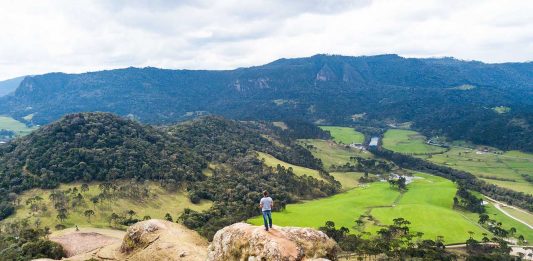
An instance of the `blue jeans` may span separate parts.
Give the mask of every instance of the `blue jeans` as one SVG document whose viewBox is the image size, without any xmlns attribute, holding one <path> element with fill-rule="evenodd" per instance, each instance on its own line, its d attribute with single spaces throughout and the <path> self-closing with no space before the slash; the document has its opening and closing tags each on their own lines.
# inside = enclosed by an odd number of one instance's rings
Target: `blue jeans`
<svg viewBox="0 0 533 261">
<path fill-rule="evenodd" d="M 266 211 L 262 211 L 264 221 L 264 225 L 267 231 L 270 228 L 268 227 L 272 228 L 272 219 L 271 210 L 264 210 Z"/>
</svg>

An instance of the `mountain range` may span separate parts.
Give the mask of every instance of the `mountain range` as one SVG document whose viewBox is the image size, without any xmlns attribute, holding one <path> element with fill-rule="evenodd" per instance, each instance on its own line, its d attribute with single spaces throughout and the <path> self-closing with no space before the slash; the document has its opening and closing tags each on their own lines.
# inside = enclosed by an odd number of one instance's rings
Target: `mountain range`
<svg viewBox="0 0 533 261">
<path fill-rule="evenodd" d="M 311 57 L 291 59 L 281 59 L 265 65 L 231 70 L 172 70 L 153 68 L 131 68 L 76 74 L 55 73 L 26 77 L 12 95 L 0 98 L 0 114 L 8 115 L 23 121 L 25 116 L 32 115 L 30 124 L 46 124 L 68 113 L 91 111 L 111 112 L 136 119 L 142 122 L 156 124 L 168 124 L 206 114 L 216 114 L 231 118 L 247 120 L 279 120 L 298 119 L 318 124 L 359 125 L 381 127 L 405 123 L 429 136 L 442 135 L 455 140 L 460 139 L 507 149 L 533 150 L 533 62 L 491 64 L 474 61 L 465 61 L 452 58 L 404 58 L 397 55 L 385 55 L 353 57 L 334 55 L 316 55 Z"/>
</svg>

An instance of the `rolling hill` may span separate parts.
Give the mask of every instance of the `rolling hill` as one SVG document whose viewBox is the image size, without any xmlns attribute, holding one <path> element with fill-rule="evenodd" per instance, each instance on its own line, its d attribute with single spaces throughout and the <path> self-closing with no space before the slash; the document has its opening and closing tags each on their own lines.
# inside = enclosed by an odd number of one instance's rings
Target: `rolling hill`
<svg viewBox="0 0 533 261">
<path fill-rule="evenodd" d="M 445 135 L 454 140 L 469 140 L 475 143 L 489 145 L 508 150 L 514 149 L 533 151 L 533 105 L 533 63 L 513 63 L 489 64 L 473 61 L 464 61 L 451 58 L 427 59 L 404 58 L 396 55 L 385 55 L 353 57 L 330 55 L 316 55 L 308 58 L 281 59 L 265 65 L 224 71 L 190 70 L 169 70 L 153 68 L 132 68 L 77 74 L 54 73 L 26 78 L 13 95 L 0 99 L 0 113 L 20 119 L 28 115 L 34 116 L 30 122 L 43 125 L 59 118 L 64 114 L 87 111 L 104 111 L 134 118 L 146 123 L 172 123 L 205 114 L 216 114 L 236 119 L 273 120 L 299 119 L 329 125 L 348 125 L 352 124 L 379 125 L 384 121 L 397 123 L 411 122 L 414 129 L 429 137 L 437 134 Z M 502 106 L 507 109 L 503 112 L 493 110 Z"/>
</svg>

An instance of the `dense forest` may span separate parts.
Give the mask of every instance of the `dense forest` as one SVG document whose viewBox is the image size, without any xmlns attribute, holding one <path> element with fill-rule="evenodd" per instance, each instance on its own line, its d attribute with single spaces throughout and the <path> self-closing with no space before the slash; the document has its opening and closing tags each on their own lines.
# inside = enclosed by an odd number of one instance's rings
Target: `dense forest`
<svg viewBox="0 0 533 261">
<path fill-rule="evenodd" d="M 429 59 L 403 58 L 396 55 L 384 55 L 355 57 L 324 55 L 317 55 L 307 58 L 283 59 L 261 66 L 225 71 L 168 70 L 153 68 L 130 68 L 72 75 L 59 73 L 27 77 L 13 95 L 0 98 L 0 114 L 6 114 L 31 124 L 46 124 L 68 113 L 88 111 L 105 111 L 131 117 L 146 123 L 173 123 L 206 114 L 216 114 L 235 119 L 279 121 L 302 120 L 324 124 L 346 125 L 355 124 L 371 126 L 385 122 L 393 124 L 411 122 L 416 130 L 422 131 L 426 136 L 443 135 L 455 140 L 466 140 L 507 150 L 514 149 L 533 151 L 533 74 L 533 63 L 514 63 L 488 64 L 472 61 L 464 61 L 451 58 Z M 23 118 L 28 115 L 32 115 L 30 122 Z"/>
</svg>

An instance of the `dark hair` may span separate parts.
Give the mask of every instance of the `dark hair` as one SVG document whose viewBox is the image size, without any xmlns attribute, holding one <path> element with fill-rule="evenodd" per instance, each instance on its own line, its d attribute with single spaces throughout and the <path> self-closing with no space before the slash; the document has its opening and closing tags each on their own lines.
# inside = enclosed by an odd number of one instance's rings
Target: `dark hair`
<svg viewBox="0 0 533 261">
<path fill-rule="evenodd" d="M 268 191 L 264 190 L 266 191 L 263 191 L 263 194 L 265 197 L 269 195 Z"/>
</svg>

